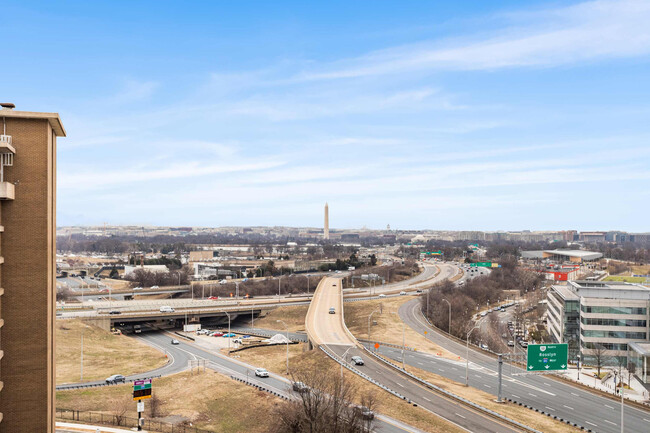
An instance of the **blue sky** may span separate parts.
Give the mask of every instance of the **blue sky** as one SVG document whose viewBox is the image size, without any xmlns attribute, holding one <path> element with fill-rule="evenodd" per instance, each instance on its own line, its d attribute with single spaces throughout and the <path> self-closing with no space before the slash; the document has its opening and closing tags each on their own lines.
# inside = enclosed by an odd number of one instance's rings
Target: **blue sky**
<svg viewBox="0 0 650 433">
<path fill-rule="evenodd" d="M 0 96 L 23 110 L 59 112 L 69 135 L 58 146 L 58 224 L 245 225 L 320 226 L 324 202 L 330 202 L 330 225 L 337 227 L 480 230 L 605 229 L 648 231 L 650 203 L 650 1 L 541 2 L 389 2 L 385 1 L 329 2 L 66 2 L 4 1 L 2 7 L 4 43 L 0 73 Z"/>
</svg>

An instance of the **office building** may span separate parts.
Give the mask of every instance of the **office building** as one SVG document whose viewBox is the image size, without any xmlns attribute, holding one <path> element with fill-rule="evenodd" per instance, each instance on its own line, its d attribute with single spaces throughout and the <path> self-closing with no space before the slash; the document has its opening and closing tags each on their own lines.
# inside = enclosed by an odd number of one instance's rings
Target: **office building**
<svg viewBox="0 0 650 433">
<path fill-rule="evenodd" d="M 56 158 L 56 138 L 66 135 L 58 114 L 16 111 L 13 104 L 0 104 L 0 157 L 0 337 L 0 431 L 15 433 L 53 433 L 55 410 L 55 349 L 54 338 L 55 306 Z"/>
<path fill-rule="evenodd" d="M 585 364 L 596 364 L 596 352 L 601 351 L 604 365 L 627 365 L 629 350 L 634 350 L 631 343 L 635 342 L 641 351 L 649 340 L 650 326 L 650 288 L 638 284 L 598 281 L 571 281 L 565 286 L 552 286 L 547 295 L 548 304 L 547 327 L 553 342 L 570 343 L 576 339 L 576 320 L 579 320 L 579 347 L 581 358 Z"/>
</svg>

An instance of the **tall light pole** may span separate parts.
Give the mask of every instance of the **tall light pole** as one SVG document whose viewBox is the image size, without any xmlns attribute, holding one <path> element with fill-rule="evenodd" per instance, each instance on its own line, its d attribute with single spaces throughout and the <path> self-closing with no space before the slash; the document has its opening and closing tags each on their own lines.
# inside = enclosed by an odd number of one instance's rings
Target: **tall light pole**
<svg viewBox="0 0 650 433">
<path fill-rule="evenodd" d="M 466 377 L 465 386 L 468 386 L 469 368 L 468 369 L 469 359 L 469 340 L 470 336 L 473 331 L 474 330 L 479 328 L 478 326 L 474 326 L 467 334 L 466 341 Z"/>
<path fill-rule="evenodd" d="M 371 318 L 373 314 L 380 311 L 379 308 L 371 312 L 371 313 L 368 318 L 368 339 L 370 339 L 370 330 Z"/>
<path fill-rule="evenodd" d="M 403 330 L 403 336 L 402 355 L 402 369 L 405 370 L 405 324 L 402 320 Z M 397 315 L 399 314 L 395 312 L 391 312 L 391 314 L 395 314 Z"/>
<path fill-rule="evenodd" d="M 349 350 L 350 350 L 355 346 L 351 346 L 346 350 L 342 356 L 342 361 L 341 366 L 340 373 L 341 381 L 343 378 L 343 363 L 347 363 L 346 360 L 346 356 Z"/>
<path fill-rule="evenodd" d="M 449 310 L 448 328 L 448 333 L 451 334 L 450 329 L 451 331 L 451 307 L 450 302 L 443 298 L 442 301 L 446 302 L 448 304 Z"/>
<path fill-rule="evenodd" d="M 289 375 L 289 339 L 288 335 L 289 329 L 288 325 L 282 320 L 276 320 L 276 322 L 281 323 L 285 326 L 286 330 L 286 340 L 287 338 L 286 347 L 286 374 Z"/>
<path fill-rule="evenodd" d="M 236 288 L 236 294 L 235 296 L 237 300 L 239 297 L 239 282 L 235 282 Z"/>
<path fill-rule="evenodd" d="M 228 318 L 228 336 L 229 334 L 228 341 L 228 356 L 230 356 L 231 338 L 230 334 L 231 332 L 231 321 L 230 314 L 226 311 L 224 311 Z"/>
<path fill-rule="evenodd" d="M 278 300 L 280 299 L 281 285 L 281 280 L 283 276 L 284 275 L 280 275 L 278 279 Z"/>
<path fill-rule="evenodd" d="M 81 375 L 80 381 L 83 381 L 83 344 L 84 330 L 85 326 L 82 322 L 81 339 L 81 343 L 80 362 L 80 377 Z"/>
</svg>

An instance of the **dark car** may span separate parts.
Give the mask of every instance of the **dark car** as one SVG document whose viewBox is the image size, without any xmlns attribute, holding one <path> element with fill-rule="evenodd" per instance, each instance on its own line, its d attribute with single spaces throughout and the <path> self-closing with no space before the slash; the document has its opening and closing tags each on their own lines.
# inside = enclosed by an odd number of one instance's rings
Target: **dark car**
<svg viewBox="0 0 650 433">
<path fill-rule="evenodd" d="M 123 383 L 127 380 L 126 379 L 125 376 L 119 374 L 115 374 L 105 379 L 106 383 L 110 384 Z"/>
<path fill-rule="evenodd" d="M 108 313 L 111 315 L 117 315 L 121 314 L 121 311 L 116 310 L 112 310 Z"/>
</svg>

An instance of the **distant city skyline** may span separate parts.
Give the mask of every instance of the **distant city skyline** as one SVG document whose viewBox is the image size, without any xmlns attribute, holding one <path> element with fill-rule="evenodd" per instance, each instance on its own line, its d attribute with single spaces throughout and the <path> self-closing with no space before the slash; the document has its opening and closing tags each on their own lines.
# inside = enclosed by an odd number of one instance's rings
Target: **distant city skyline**
<svg viewBox="0 0 650 433">
<path fill-rule="evenodd" d="M 69 135 L 58 147 L 58 225 L 242 226 L 323 227 L 323 203 L 329 202 L 329 227 L 463 230 L 595 230 L 650 231 L 646 216 L 650 210 L 650 130 L 647 120 L 650 109 L 650 2 L 640 0 L 565 2 L 408 2 L 397 5 L 367 1 L 318 4 L 293 1 L 259 2 L 253 7 L 224 3 L 199 3 L 190 8 L 180 4 L 153 2 L 51 2 L 11 0 L 3 3 L 4 29 L 10 41 L 3 52 L 11 67 L 0 69 L 4 100 L 15 103 L 17 110 L 59 112 Z"/>
</svg>

